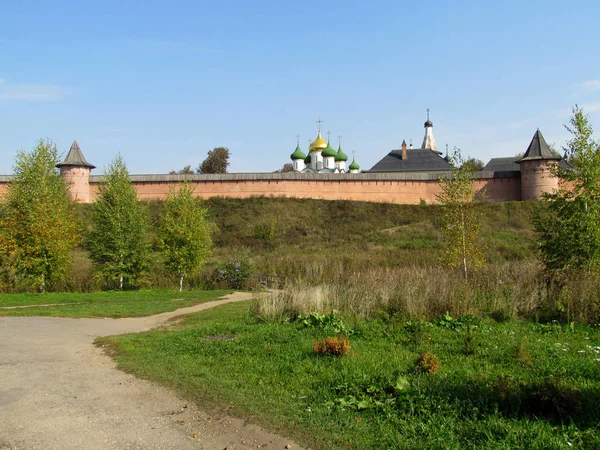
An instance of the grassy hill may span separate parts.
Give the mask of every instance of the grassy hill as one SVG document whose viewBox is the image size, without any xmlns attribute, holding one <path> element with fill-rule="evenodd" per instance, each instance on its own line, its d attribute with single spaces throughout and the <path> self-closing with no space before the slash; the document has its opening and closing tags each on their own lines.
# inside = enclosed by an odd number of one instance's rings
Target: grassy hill
<svg viewBox="0 0 600 450">
<path fill-rule="evenodd" d="M 439 250 L 442 243 L 437 220 L 439 210 L 438 206 L 398 205 L 360 202 L 261 198 L 239 200 L 216 198 L 206 201 L 216 227 L 215 240 L 217 257 L 230 257 L 242 254 L 257 262 L 258 266 L 277 274 L 290 272 L 289 266 L 295 266 L 303 261 L 333 258 L 353 264 L 397 267 L 399 265 L 428 265 L 437 262 Z M 482 236 L 488 246 L 487 259 L 491 262 L 532 258 L 535 252 L 535 236 L 530 219 L 530 213 L 535 204 L 526 202 L 481 204 L 482 222 Z M 270 227 L 271 234 L 262 232 Z"/>
<path fill-rule="evenodd" d="M 213 198 L 205 201 L 213 227 L 214 253 L 200 275 L 187 281 L 194 287 L 204 287 L 215 267 L 232 260 L 249 262 L 253 274 L 261 274 L 322 282 L 339 280 L 348 274 L 371 269 L 393 269 L 401 267 L 429 267 L 438 265 L 439 254 L 442 242 L 437 221 L 439 209 L 436 205 L 400 205 L 360 202 L 256 197 L 247 199 Z M 491 263 L 535 259 L 535 234 L 529 217 L 536 203 L 529 202 L 481 203 L 482 237 L 488 246 L 486 258 Z M 83 247 L 74 253 L 76 261 L 70 279 L 70 290 L 94 290 L 91 264 Z M 149 282 L 153 287 L 171 287 L 172 279 L 161 271 L 157 258 Z M 89 226 L 91 205 L 78 205 L 78 211 L 85 227 Z M 156 225 L 163 202 L 154 201 L 149 204 L 153 223 Z"/>
</svg>

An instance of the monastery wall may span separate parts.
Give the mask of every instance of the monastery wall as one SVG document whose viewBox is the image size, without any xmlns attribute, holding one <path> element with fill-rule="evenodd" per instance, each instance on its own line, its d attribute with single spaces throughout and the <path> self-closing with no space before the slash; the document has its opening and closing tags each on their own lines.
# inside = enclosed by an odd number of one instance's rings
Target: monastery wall
<svg viewBox="0 0 600 450">
<path fill-rule="evenodd" d="M 216 196 L 236 198 L 246 198 L 256 196 L 267 196 L 337 200 L 348 200 L 408 204 L 418 204 L 423 201 L 430 203 L 436 203 L 435 195 L 440 193 L 439 173 L 383 174 L 330 174 L 269 173 L 261 174 L 188 175 L 187 178 L 194 188 L 194 192 L 198 197 L 207 198 Z M 513 201 L 521 199 L 521 186 L 518 172 L 493 173 L 489 172 L 479 172 L 474 181 L 477 191 L 486 193 L 485 198 L 489 201 Z M 131 179 L 141 199 L 147 200 L 164 199 L 171 186 L 175 186 L 184 181 L 187 176 L 179 175 L 132 175 Z M 90 181 L 90 195 L 92 199 L 97 195 L 99 183 L 103 180 L 101 176 L 91 176 Z"/>
<path fill-rule="evenodd" d="M 268 173 L 262 174 L 188 175 L 131 175 L 131 180 L 142 200 L 159 200 L 165 198 L 170 188 L 178 185 L 186 179 L 193 185 L 195 194 L 199 197 L 206 198 L 217 196 L 236 198 L 246 198 L 256 196 L 267 196 L 337 200 L 348 200 L 408 204 L 418 204 L 423 201 L 430 203 L 436 203 L 435 195 L 440 193 L 439 173 L 417 173 L 403 174 L 399 173 L 379 174 L 330 174 Z M 485 200 L 497 202 L 521 200 L 521 180 L 518 172 L 479 172 L 474 175 L 474 183 L 478 192 L 485 192 Z M 89 182 L 89 198 L 91 202 L 96 197 L 102 176 L 91 176 Z M 8 180 L 12 176 L 0 176 L 0 196 L 5 193 Z M 78 198 L 85 197 L 79 193 Z"/>
</svg>

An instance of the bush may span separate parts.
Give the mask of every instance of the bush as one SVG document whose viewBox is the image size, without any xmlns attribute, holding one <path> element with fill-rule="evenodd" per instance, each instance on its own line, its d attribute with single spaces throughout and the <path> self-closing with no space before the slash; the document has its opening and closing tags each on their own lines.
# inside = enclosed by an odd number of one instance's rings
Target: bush
<svg viewBox="0 0 600 450">
<path fill-rule="evenodd" d="M 350 341 L 344 336 L 339 337 L 327 337 L 326 339 L 319 341 L 315 341 L 313 344 L 313 349 L 315 353 L 321 356 L 341 356 L 345 355 L 350 351 L 351 347 Z"/>
<path fill-rule="evenodd" d="M 248 262 L 244 260 L 239 261 L 233 260 L 222 265 L 215 269 L 214 276 L 215 281 L 219 283 L 225 283 L 228 288 L 233 289 L 244 289 L 250 275 L 250 268 Z"/>
<path fill-rule="evenodd" d="M 437 356 L 434 354 L 425 353 L 421 353 L 415 361 L 415 368 L 418 373 L 431 375 L 437 372 L 440 368 L 439 362 Z"/>
<path fill-rule="evenodd" d="M 257 223 L 254 227 L 253 232 L 255 239 L 270 241 L 274 239 L 276 235 L 276 219 L 270 219 L 272 220 Z"/>
</svg>

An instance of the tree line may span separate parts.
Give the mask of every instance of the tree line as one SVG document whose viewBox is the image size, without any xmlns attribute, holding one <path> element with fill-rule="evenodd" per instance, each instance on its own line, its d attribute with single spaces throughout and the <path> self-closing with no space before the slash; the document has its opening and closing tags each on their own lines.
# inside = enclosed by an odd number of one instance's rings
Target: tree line
<svg viewBox="0 0 600 450">
<path fill-rule="evenodd" d="M 71 264 L 70 250 L 84 242 L 97 273 L 107 288 L 129 289 L 139 287 L 147 273 L 152 244 L 156 245 L 160 251 L 165 269 L 178 277 L 180 291 L 186 277 L 198 271 L 211 253 L 212 243 L 205 209 L 201 200 L 193 197 L 193 187 L 188 183 L 170 189 L 158 221 L 156 241 L 151 243 L 149 232 L 150 217 L 147 205 L 139 200 L 122 157 L 118 155 L 105 170 L 96 201 L 92 205 L 91 228 L 84 231 L 68 193 L 68 183 L 58 173 L 56 165 L 59 161 L 56 147 L 50 140 L 40 140 L 31 152 L 18 152 L 14 169 L 15 178 L 9 182 L 0 219 L 0 258 L 4 283 L 21 289 L 44 292 L 64 279 Z"/>
<path fill-rule="evenodd" d="M 108 288 L 129 289 L 142 285 L 147 272 L 152 244 L 160 251 L 165 269 L 178 277 L 178 288 L 182 290 L 185 278 L 198 271 L 211 253 L 212 244 L 206 210 L 200 199 L 194 198 L 192 185 L 185 183 L 170 190 L 160 215 L 155 239 L 149 238 L 150 219 L 147 205 L 138 199 L 122 157 L 118 156 L 106 169 L 96 200 L 92 207 L 91 226 L 84 230 L 68 194 L 68 184 L 57 172 L 58 154 L 55 146 L 50 140 L 41 140 L 31 152 L 18 152 L 13 176 L 3 200 L 0 219 L 0 275 L 2 283 L 34 291 L 43 292 L 65 278 L 70 265 L 70 249 L 84 242 L 99 276 Z M 592 139 L 593 131 L 587 115 L 576 106 L 567 129 L 572 137 L 563 150 L 570 164 L 564 169 L 553 163 L 552 172 L 562 180 L 557 190 L 544 195 L 532 218 L 538 236 L 539 254 L 549 281 L 573 274 L 600 272 L 600 144 Z M 476 206 L 483 196 L 474 189 L 472 178 L 474 165 L 464 161 L 457 150 L 452 159 L 452 175 L 440 179 L 442 190 L 437 197 L 441 213 L 438 221 L 443 238 L 442 262 L 460 271 L 467 281 L 471 272 L 484 264 L 484 244 L 480 236 L 479 210 Z"/>
</svg>

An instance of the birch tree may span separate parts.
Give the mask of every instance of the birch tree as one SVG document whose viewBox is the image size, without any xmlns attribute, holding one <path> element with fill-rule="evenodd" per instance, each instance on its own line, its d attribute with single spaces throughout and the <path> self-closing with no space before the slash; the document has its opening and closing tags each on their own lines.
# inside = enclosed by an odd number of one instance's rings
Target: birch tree
<svg viewBox="0 0 600 450">
<path fill-rule="evenodd" d="M 460 268 L 463 273 L 466 282 L 470 271 L 482 265 L 484 261 L 484 248 L 480 240 L 480 217 L 476 208 L 477 200 L 476 193 L 472 179 L 472 173 L 469 169 L 470 165 L 464 164 L 460 150 L 455 150 L 453 157 L 453 165 L 452 176 L 439 178 L 442 191 L 436 198 L 440 206 L 440 224 L 444 242 L 442 261 L 453 268 Z"/>
<path fill-rule="evenodd" d="M 93 206 L 92 217 L 92 226 L 87 236 L 87 247 L 89 251 L 90 257 L 98 269 L 100 274 L 109 286 L 115 286 L 121 289 L 138 287 L 140 279 L 147 269 L 148 264 L 149 246 L 148 238 L 149 218 L 148 207 L 138 200 L 136 191 L 129 179 L 129 175 L 125 163 L 119 154 L 105 171 L 104 178 L 99 187 L 99 193 Z"/>
<path fill-rule="evenodd" d="M 55 144 L 49 140 L 40 140 L 31 152 L 20 151 L 17 155 L 14 170 L 14 179 L 10 181 L 4 199 L 3 217 L 0 221 L 0 249 L 17 282 L 25 287 L 44 292 L 54 283 L 64 280 L 71 263 L 70 250 L 77 244 L 79 237 L 79 225 L 68 192 L 68 185 L 59 174 L 56 165 L 59 161 Z"/>
<path fill-rule="evenodd" d="M 164 259 L 165 266 L 168 271 L 177 275 L 179 280 L 179 291 L 183 289 L 184 278 L 198 271 L 211 253 L 212 241 L 210 235 L 209 225 L 206 219 L 207 210 L 203 207 L 200 199 L 192 198 L 193 188 L 189 183 L 185 183 L 176 190 L 172 188 L 169 192 L 164 204 L 160 217 L 158 232 L 158 244 Z"/>
</svg>

